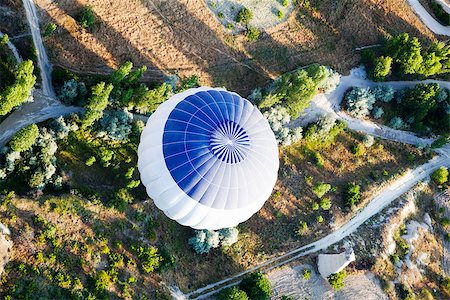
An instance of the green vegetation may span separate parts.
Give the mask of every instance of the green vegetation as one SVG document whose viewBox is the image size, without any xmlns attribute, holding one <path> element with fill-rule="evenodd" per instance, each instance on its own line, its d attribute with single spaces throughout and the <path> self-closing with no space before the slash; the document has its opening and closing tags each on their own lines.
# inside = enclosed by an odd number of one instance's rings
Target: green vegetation
<svg viewBox="0 0 450 300">
<path fill-rule="evenodd" d="M 279 19 L 283 19 L 284 15 L 282 11 L 278 10 L 276 14 L 278 18 Z"/>
<path fill-rule="evenodd" d="M 227 288 L 222 290 L 217 296 L 216 299 L 221 300 L 247 300 L 249 299 L 246 293 L 238 288 L 239 287 L 234 286 L 234 287 Z"/>
<path fill-rule="evenodd" d="M 449 173 L 448 169 L 447 168 L 442 166 L 435 171 L 433 173 L 431 177 L 435 183 L 441 185 L 447 182 L 448 181 Z"/>
<path fill-rule="evenodd" d="M 332 185 L 320 182 L 314 186 L 312 190 L 315 195 L 319 198 L 322 198 L 326 193 L 330 191 Z"/>
<path fill-rule="evenodd" d="M 339 290 L 343 288 L 344 286 L 344 280 L 346 276 L 346 272 L 343 270 L 339 272 L 331 275 L 327 278 L 330 284 L 335 290 Z"/>
<path fill-rule="evenodd" d="M 376 80 L 384 80 L 392 70 L 393 75 L 399 76 L 412 75 L 420 77 L 426 77 L 450 73 L 450 68 L 447 63 L 450 57 L 450 45 L 441 42 L 437 42 L 431 45 L 428 49 L 424 49 L 417 38 L 411 38 L 406 32 L 392 37 L 388 39 L 379 52 L 380 56 L 377 58 L 375 53 L 371 50 L 366 49 L 363 53 L 363 61 L 371 77 Z"/>
<path fill-rule="evenodd" d="M 92 125 L 96 121 L 100 119 L 103 115 L 103 112 L 106 108 L 108 104 L 108 99 L 111 92 L 113 88 L 113 84 L 107 84 L 107 85 L 103 82 L 96 84 L 92 89 L 91 96 L 88 100 L 88 102 L 86 106 L 86 110 L 85 115 L 82 121 L 82 127 L 86 128 Z"/>
<path fill-rule="evenodd" d="M 245 7 L 240 10 L 235 19 L 236 22 L 245 24 L 246 25 L 248 24 L 253 17 L 253 15 L 251 11 L 247 8 L 246 9 Z"/>
<path fill-rule="evenodd" d="M 85 6 L 81 12 L 76 18 L 80 25 L 82 27 L 87 29 L 91 27 L 95 22 L 95 18 L 94 13 L 91 7 L 89 6 Z"/>
<path fill-rule="evenodd" d="M 5 45 L 9 42 L 9 38 L 8 34 L 4 34 L 0 40 L 0 43 L 1 45 Z"/>
<path fill-rule="evenodd" d="M 256 300 L 268 300 L 272 294 L 269 280 L 261 273 L 253 273 L 244 278 L 239 285 L 240 289 L 244 291 L 248 295 L 249 299 Z"/>
<path fill-rule="evenodd" d="M 256 41 L 259 37 L 260 33 L 259 30 L 253 27 L 248 27 L 246 31 L 245 30 L 245 35 L 249 42 L 250 41 Z"/>
<path fill-rule="evenodd" d="M 361 197 L 360 192 L 360 186 L 354 183 L 350 183 L 346 185 L 344 192 L 344 202 L 347 207 L 352 208 L 359 203 Z"/>
<path fill-rule="evenodd" d="M 440 23 L 445 26 L 450 26 L 450 16 L 443 8 L 443 7 L 434 0 L 430 0 L 429 3 L 433 13 L 437 19 L 439 23 Z"/>
<path fill-rule="evenodd" d="M 302 273 L 304 281 L 305 280 L 309 280 L 311 276 L 311 271 L 309 269 L 305 268 Z"/>
<path fill-rule="evenodd" d="M 45 37 L 47 37 L 53 34 L 53 32 L 57 29 L 57 25 L 51 22 L 49 23 L 48 23 L 44 30 L 43 35 Z"/>
<path fill-rule="evenodd" d="M 11 85 L 6 87 L 0 94 L 0 116 L 8 115 L 12 110 L 16 107 L 26 102 L 36 81 L 36 77 L 33 75 L 34 67 L 32 61 L 28 60 L 22 62 L 14 73 L 15 82 Z"/>
<path fill-rule="evenodd" d="M 17 152 L 22 152 L 31 149 L 31 147 L 35 144 L 37 139 L 39 135 L 39 130 L 37 125 L 36 124 L 32 124 L 22 129 L 10 140 L 10 145 L 12 149 L 13 150 Z"/>
</svg>

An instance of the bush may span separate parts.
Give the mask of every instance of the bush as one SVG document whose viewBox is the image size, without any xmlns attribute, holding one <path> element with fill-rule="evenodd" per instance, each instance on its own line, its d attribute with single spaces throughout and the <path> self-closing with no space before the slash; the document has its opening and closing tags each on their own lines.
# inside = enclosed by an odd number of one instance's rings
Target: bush
<svg viewBox="0 0 450 300">
<path fill-rule="evenodd" d="M 320 202 L 320 205 L 323 210 L 328 210 L 330 209 L 332 204 L 331 203 L 330 199 L 328 198 L 322 198 Z"/>
<path fill-rule="evenodd" d="M 51 22 L 49 23 L 48 23 L 43 33 L 43 36 L 46 37 L 50 36 L 57 28 L 57 25 Z"/>
<path fill-rule="evenodd" d="M 370 87 L 370 91 L 374 96 L 376 100 L 377 101 L 381 101 L 387 103 L 388 103 L 394 98 L 395 92 L 392 86 L 388 85 L 378 85 L 378 86 L 371 88 Z"/>
<path fill-rule="evenodd" d="M 377 106 L 372 110 L 372 114 L 375 119 L 380 119 L 384 113 L 384 110 L 380 107 Z"/>
<path fill-rule="evenodd" d="M 280 106 L 272 107 L 263 114 L 267 120 L 279 144 L 286 146 L 290 145 L 296 142 L 302 138 L 302 127 L 297 127 L 293 129 L 285 126 L 287 124 L 291 121 L 291 117 L 285 108 Z"/>
<path fill-rule="evenodd" d="M 313 202 L 312 205 L 312 210 L 317 211 L 319 208 L 319 204 L 317 202 Z"/>
<path fill-rule="evenodd" d="M 324 220 L 323 216 L 322 215 L 318 215 L 316 218 L 316 220 L 318 223 L 322 223 Z"/>
<path fill-rule="evenodd" d="M 87 166 L 91 166 L 96 162 L 96 158 L 93 156 L 91 156 L 91 157 L 87 159 L 85 163 Z"/>
<path fill-rule="evenodd" d="M 219 234 L 221 241 L 221 245 L 224 246 L 230 246 L 237 242 L 238 240 L 238 236 L 239 232 L 237 228 L 233 227 L 231 228 L 226 228 L 219 230 Z"/>
<path fill-rule="evenodd" d="M 221 300 L 247 300 L 249 299 L 246 293 L 238 288 L 238 287 L 235 286 L 233 287 L 226 288 L 219 292 L 216 298 L 216 299 Z"/>
<path fill-rule="evenodd" d="M 346 276 L 346 272 L 343 270 L 339 272 L 331 275 L 327 278 L 330 284 L 335 290 L 339 290 L 343 288 L 344 286 L 344 280 Z"/>
<path fill-rule="evenodd" d="M 353 154 L 357 157 L 361 156 L 365 153 L 366 149 L 364 147 L 361 143 L 356 143 L 352 146 L 351 150 Z"/>
<path fill-rule="evenodd" d="M 374 95 L 372 94 L 370 89 L 366 88 L 354 87 L 347 93 L 345 97 L 346 105 L 346 109 L 348 110 L 349 114 L 355 117 L 360 118 L 369 115 L 370 111 L 371 111 L 376 100 Z"/>
<path fill-rule="evenodd" d="M 95 277 L 95 290 L 101 292 L 105 290 L 109 287 L 111 283 L 111 279 L 109 274 L 104 270 L 102 270 L 96 274 Z"/>
<path fill-rule="evenodd" d="M 435 182 L 440 185 L 446 183 L 448 180 L 449 172 L 447 168 L 442 166 L 438 169 L 434 171 L 431 177 L 433 180 Z"/>
<path fill-rule="evenodd" d="M 78 14 L 77 20 L 82 28 L 89 28 L 94 24 L 95 20 L 94 14 L 92 8 L 89 6 L 85 6 L 79 15 Z"/>
<path fill-rule="evenodd" d="M 115 110 L 113 111 L 108 111 L 103 114 L 103 116 L 98 123 L 100 130 L 97 135 L 97 136 L 101 137 L 106 136 L 113 140 L 123 141 L 128 140 L 130 134 L 131 134 L 133 126 L 133 115 L 127 111 L 123 110 Z"/>
<path fill-rule="evenodd" d="M 255 300 L 269 300 L 272 293 L 269 280 L 261 273 L 259 272 L 257 273 L 253 273 L 243 279 L 239 285 L 240 289 L 246 293 L 250 299 Z"/>
<path fill-rule="evenodd" d="M 361 197 L 360 192 L 360 186 L 354 183 L 350 183 L 346 185 L 344 192 L 344 201 L 346 206 L 350 208 L 352 208 L 358 203 L 359 203 Z"/>
<path fill-rule="evenodd" d="M 220 237 L 218 232 L 206 230 L 197 230 L 196 235 L 188 240 L 189 245 L 191 245 L 195 252 L 199 254 L 204 254 L 209 253 L 209 251 L 213 248 L 217 248 L 219 245 L 220 241 Z"/>
<path fill-rule="evenodd" d="M 392 58 L 388 56 L 381 56 L 377 58 L 376 57 L 374 64 L 373 78 L 377 81 L 383 81 L 388 74 L 390 73 L 392 64 Z"/>
<path fill-rule="evenodd" d="M 162 257 L 158 254 L 158 249 L 155 247 L 151 246 L 147 248 L 140 246 L 142 247 L 137 247 L 133 245 L 132 250 L 136 252 L 138 256 L 141 260 L 141 266 L 144 272 L 148 273 L 152 272 L 157 269 L 158 269 L 162 261 Z"/>
<path fill-rule="evenodd" d="M 297 231 L 297 235 L 302 236 L 303 236 L 307 233 L 308 229 L 308 226 L 306 222 L 304 221 L 300 221 L 299 224 Z"/>
<path fill-rule="evenodd" d="M 39 135 L 39 129 L 37 125 L 36 124 L 33 124 L 21 129 L 12 139 L 10 142 L 11 149 L 16 152 L 21 152 L 29 150 L 36 142 Z"/>
<path fill-rule="evenodd" d="M 252 27 L 248 27 L 245 33 L 245 35 L 249 42 L 250 41 L 255 41 L 259 38 L 260 34 L 259 30 L 256 28 Z"/>
<path fill-rule="evenodd" d="M 313 193 L 319 198 L 322 198 L 326 193 L 330 191 L 331 187 L 331 185 L 326 183 L 318 182 L 312 189 Z"/>
<path fill-rule="evenodd" d="M 59 100 L 60 100 L 66 104 L 72 104 L 78 95 L 78 83 L 73 79 L 69 79 L 71 80 L 65 81 L 58 94 L 58 96 Z"/>
<path fill-rule="evenodd" d="M 302 273 L 303 275 L 303 279 L 305 280 L 309 280 L 311 276 L 311 271 L 309 269 L 305 268 Z"/>
<path fill-rule="evenodd" d="M 237 15 L 235 21 L 239 23 L 242 22 L 242 23 L 247 25 L 249 23 L 253 16 L 252 12 L 247 8 L 245 8 L 245 7 L 241 9 Z"/>
<path fill-rule="evenodd" d="M 405 127 L 406 126 L 402 118 L 398 117 L 393 117 L 389 122 L 389 126 L 393 128 L 394 129 L 401 129 Z"/>
</svg>

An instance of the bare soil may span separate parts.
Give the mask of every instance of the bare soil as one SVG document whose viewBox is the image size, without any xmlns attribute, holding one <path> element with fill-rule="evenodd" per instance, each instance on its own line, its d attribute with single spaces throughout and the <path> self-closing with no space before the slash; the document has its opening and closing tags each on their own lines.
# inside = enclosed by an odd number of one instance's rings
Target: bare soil
<svg viewBox="0 0 450 300">
<path fill-rule="evenodd" d="M 305 1 L 299 1 L 299 6 L 284 23 L 263 31 L 258 41 L 250 43 L 241 35 L 233 35 L 223 27 L 203 0 L 132 0 L 128 1 L 110 0 L 64 0 L 56 2 L 49 0 L 36 0 L 44 26 L 51 21 L 58 25 L 58 31 L 45 41 L 53 63 L 83 73 L 107 73 L 128 59 L 137 65 L 146 64 L 151 70 L 145 78 L 149 81 L 161 80 L 165 74 L 177 74 L 183 77 L 195 74 L 200 75 L 202 83 L 209 85 L 223 86 L 246 95 L 251 89 L 263 85 L 276 75 L 313 62 L 329 65 L 341 72 L 345 73 L 358 63 L 359 55 L 353 48 L 376 43 L 385 35 L 407 32 L 416 36 L 425 43 L 436 39 L 433 33 L 426 28 L 404 0 L 350 0 L 338 1 L 330 0 L 312 1 L 308 7 Z M 87 30 L 80 27 L 74 19 L 84 5 L 90 5 L 95 13 L 96 24 Z"/>
</svg>

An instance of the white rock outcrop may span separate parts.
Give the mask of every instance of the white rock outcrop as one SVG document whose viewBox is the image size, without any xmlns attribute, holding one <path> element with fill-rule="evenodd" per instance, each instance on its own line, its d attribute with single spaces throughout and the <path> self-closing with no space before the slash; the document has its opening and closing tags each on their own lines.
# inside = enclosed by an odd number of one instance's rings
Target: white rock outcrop
<svg viewBox="0 0 450 300">
<path fill-rule="evenodd" d="M 318 257 L 318 268 L 319 272 L 324 279 L 328 278 L 332 274 L 338 273 L 342 270 L 349 264 L 355 260 L 355 255 L 352 247 L 344 252 L 337 254 L 320 254 Z"/>
</svg>

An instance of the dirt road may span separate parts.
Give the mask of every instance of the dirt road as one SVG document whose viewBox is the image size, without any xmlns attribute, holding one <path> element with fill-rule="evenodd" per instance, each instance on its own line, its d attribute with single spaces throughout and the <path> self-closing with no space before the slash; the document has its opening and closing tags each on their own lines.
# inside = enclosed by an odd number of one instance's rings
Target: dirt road
<svg viewBox="0 0 450 300">
<path fill-rule="evenodd" d="M 9 40 L 7 43 L 8 48 L 10 49 L 14 56 L 17 62 L 20 63 L 22 62 L 22 59 L 19 54 L 17 49 L 13 43 Z M 1 31 L 0 34 L 0 38 L 3 38 L 4 35 Z"/>
<path fill-rule="evenodd" d="M 450 36 L 450 26 L 444 26 L 434 19 L 434 18 L 422 5 L 419 1 L 420 0 L 408 0 L 409 3 L 411 7 L 427 27 L 432 31 L 437 34 L 441 35 Z M 449 5 L 443 1 L 441 1 L 441 3 L 444 9 L 447 13 L 450 9 Z"/>
</svg>

